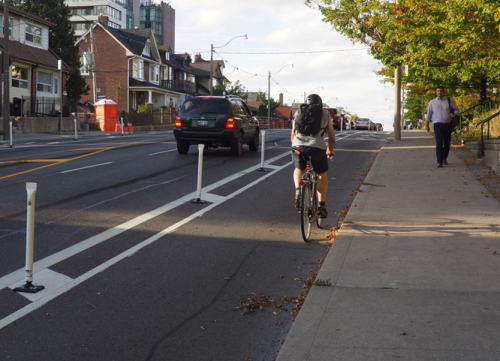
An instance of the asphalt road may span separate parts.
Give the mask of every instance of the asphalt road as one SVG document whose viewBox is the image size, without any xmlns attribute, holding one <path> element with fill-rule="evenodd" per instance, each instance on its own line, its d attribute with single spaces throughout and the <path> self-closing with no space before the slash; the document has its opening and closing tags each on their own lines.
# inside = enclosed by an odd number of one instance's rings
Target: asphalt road
<svg viewBox="0 0 500 361">
<path fill-rule="evenodd" d="M 234 158 L 228 148 L 204 150 L 201 204 L 192 202 L 197 196 L 198 150 L 192 145 L 188 155 L 178 155 L 172 132 L 62 142 L 26 144 L 0 150 L 0 360 L 273 360 L 292 324 L 291 306 L 282 302 L 283 296 L 299 296 L 303 283 L 325 251 L 324 240 L 336 223 L 340 212 L 345 209 L 386 137 L 383 132 L 349 131 L 337 139 L 335 159 L 329 164 L 328 227 L 316 231 L 313 242 L 305 243 L 301 239 L 299 216 L 293 206 L 289 130 L 267 130 L 266 135 L 265 172 L 260 171 L 261 153 L 249 152 L 246 146 L 242 157 Z M 35 228 L 35 282 L 47 288 L 34 295 L 14 292 L 12 288 L 23 285 L 26 233 L 26 182 L 37 182 Z M 232 310 L 255 295 L 260 299 L 272 299 L 261 311 L 244 315 L 242 310 Z"/>
</svg>

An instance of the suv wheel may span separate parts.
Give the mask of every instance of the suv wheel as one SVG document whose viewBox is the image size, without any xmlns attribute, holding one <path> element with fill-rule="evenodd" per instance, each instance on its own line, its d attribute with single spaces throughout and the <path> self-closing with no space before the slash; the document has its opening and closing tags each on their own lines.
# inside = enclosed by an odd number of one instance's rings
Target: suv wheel
<svg viewBox="0 0 500 361">
<path fill-rule="evenodd" d="M 241 156 L 243 148 L 243 138 L 241 132 L 238 132 L 238 133 L 231 146 L 231 150 L 233 155 L 238 157 Z"/>
<path fill-rule="evenodd" d="M 179 141 L 179 140 L 175 143 L 177 143 L 177 149 L 179 154 L 187 154 L 189 150 L 190 146 L 190 143 L 185 141 Z"/>
<path fill-rule="evenodd" d="M 254 152 L 258 150 L 259 142 L 259 131 L 260 130 L 256 129 L 255 134 L 252 140 L 248 143 L 250 151 Z"/>
</svg>

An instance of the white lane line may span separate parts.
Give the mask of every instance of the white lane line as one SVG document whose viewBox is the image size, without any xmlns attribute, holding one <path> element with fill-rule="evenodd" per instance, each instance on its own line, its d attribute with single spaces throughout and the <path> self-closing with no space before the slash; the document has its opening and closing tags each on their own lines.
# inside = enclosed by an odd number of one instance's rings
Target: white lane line
<svg viewBox="0 0 500 361">
<path fill-rule="evenodd" d="M 169 227 L 109 260 L 73 280 L 66 283 L 60 287 L 47 294 L 43 295 L 37 300 L 0 320 L 0 329 L 41 307 L 55 298 L 103 271 L 122 260 L 134 254 L 143 248 L 153 243 L 162 237 L 173 232 L 182 226 L 199 217 L 228 200 L 233 198 L 241 193 L 263 181 L 278 172 L 292 164 L 291 161 L 286 164 L 250 183 L 225 197 L 220 196 L 210 195 L 209 198 L 213 199 L 214 203 Z M 236 175 L 240 176 L 259 169 L 261 165 L 256 165 L 207 187 L 211 189 L 217 188 L 216 184 L 221 184 L 228 179 L 233 179 Z M 268 161 L 272 162 L 285 156 L 289 156 L 288 151 Z M 15 280 L 19 283 L 22 278 L 23 270 L 18 270 L 22 277 Z M 189 195 L 181 198 L 182 199 L 188 197 L 193 198 Z M 36 266 L 40 261 L 34 264 Z M 12 282 L 9 286 L 13 286 Z"/>
<path fill-rule="evenodd" d="M 29 300 L 33 302 L 38 300 L 42 298 L 47 294 L 52 292 L 72 281 L 73 279 L 65 275 L 51 270 L 47 268 L 37 273 L 35 285 L 42 285 L 46 288 L 36 293 L 28 293 L 20 292 L 19 294 L 23 296 Z M 25 281 L 21 281 L 9 286 L 9 288 L 13 290 L 17 287 L 21 287 L 25 285 Z"/>
<path fill-rule="evenodd" d="M 85 169 L 96 167 L 113 163 L 114 162 L 105 162 L 107 163 L 103 163 L 89 166 L 85 167 L 78 168 L 64 171 L 60 172 L 61 174 L 66 173 L 72 172 Z"/>
<path fill-rule="evenodd" d="M 193 192 L 178 199 L 153 210 L 107 230 L 74 245 L 49 256 L 34 263 L 34 273 L 38 272 L 43 269 L 48 268 L 55 264 L 73 256 L 137 226 L 176 207 L 197 198 L 197 192 Z M 260 168 L 260 164 L 254 166 L 241 171 L 217 182 L 202 188 L 202 198 L 207 193 L 228 183 Z M 24 268 L 22 268 L 0 278 L 0 290 L 9 286 L 23 279 L 25 273 Z M 272 163 L 277 160 L 290 155 L 288 151 L 266 161 Z"/>
<path fill-rule="evenodd" d="M 47 144 L 49 145 L 59 144 L 62 142 L 51 142 L 49 143 Z"/>
<path fill-rule="evenodd" d="M 150 156 L 159 154 L 164 153 L 176 151 L 178 149 L 170 149 L 172 150 L 168 150 L 154 153 L 150 154 L 147 154 Z"/>
</svg>

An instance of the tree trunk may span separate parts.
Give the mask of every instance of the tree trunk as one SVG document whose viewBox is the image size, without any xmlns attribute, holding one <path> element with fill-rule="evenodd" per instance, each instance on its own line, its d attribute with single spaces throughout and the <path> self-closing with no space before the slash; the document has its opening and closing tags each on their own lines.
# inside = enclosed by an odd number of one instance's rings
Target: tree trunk
<svg viewBox="0 0 500 361">
<path fill-rule="evenodd" d="M 488 78 L 484 77 L 481 79 L 480 90 L 480 99 L 481 101 L 485 101 L 487 98 L 487 79 Z"/>
</svg>

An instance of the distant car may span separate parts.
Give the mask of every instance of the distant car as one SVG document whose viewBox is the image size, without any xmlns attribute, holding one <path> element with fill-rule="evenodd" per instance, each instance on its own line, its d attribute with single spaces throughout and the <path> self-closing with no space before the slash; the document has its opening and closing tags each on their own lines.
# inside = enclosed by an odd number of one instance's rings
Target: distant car
<svg viewBox="0 0 500 361">
<path fill-rule="evenodd" d="M 354 130 L 356 130 L 356 123 L 352 121 L 351 120 L 349 127 L 349 129 Z"/>
<path fill-rule="evenodd" d="M 248 144 L 251 151 L 257 151 L 259 144 L 259 125 L 255 110 L 251 112 L 245 102 L 239 97 L 229 95 L 227 96 L 200 96 L 187 98 L 181 107 L 174 123 L 174 135 L 176 140 L 178 152 L 182 154 L 187 154 L 191 144 L 203 144 L 207 147 L 230 147 L 233 155 L 238 156 L 242 154 L 243 144 Z"/>
<path fill-rule="evenodd" d="M 366 118 L 358 118 L 358 120 L 356 122 L 356 130 L 370 130 L 374 129 L 373 124 L 370 119 Z"/>
<path fill-rule="evenodd" d="M 334 108 L 332 108 L 324 107 L 324 109 L 328 111 L 330 114 L 332 122 L 334 129 L 339 130 L 340 130 L 341 118 L 338 109 Z"/>
<path fill-rule="evenodd" d="M 381 123 L 375 123 L 376 127 L 376 130 L 379 131 L 383 131 L 383 127 Z"/>
</svg>

